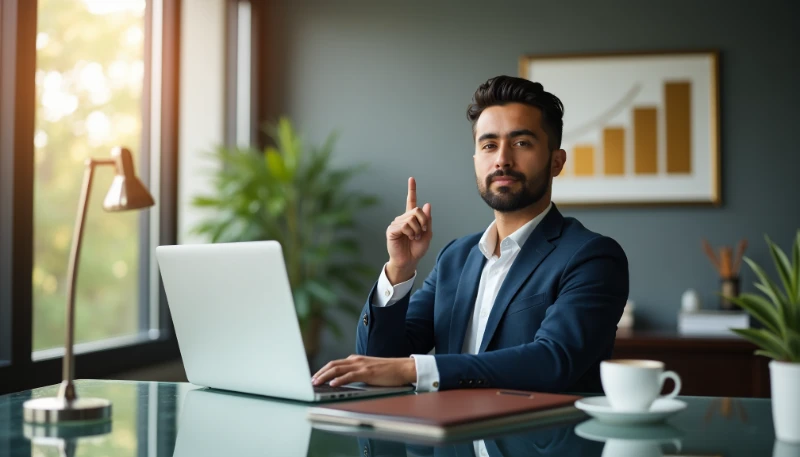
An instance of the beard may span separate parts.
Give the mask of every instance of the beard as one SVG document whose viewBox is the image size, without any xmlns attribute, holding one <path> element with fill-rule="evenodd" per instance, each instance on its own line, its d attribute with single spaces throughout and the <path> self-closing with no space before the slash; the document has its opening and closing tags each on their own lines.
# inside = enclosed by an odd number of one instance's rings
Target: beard
<svg viewBox="0 0 800 457">
<path fill-rule="evenodd" d="M 514 212 L 527 207 L 541 200 L 548 190 L 550 177 L 550 165 L 549 161 L 546 169 L 529 179 L 521 172 L 510 170 L 498 170 L 486 177 L 485 182 L 477 179 L 478 190 L 484 201 L 494 210 L 500 212 Z M 496 191 L 491 189 L 491 184 L 493 179 L 502 176 L 507 176 L 519 181 L 520 189 L 514 192 L 510 186 L 499 186 Z"/>
</svg>

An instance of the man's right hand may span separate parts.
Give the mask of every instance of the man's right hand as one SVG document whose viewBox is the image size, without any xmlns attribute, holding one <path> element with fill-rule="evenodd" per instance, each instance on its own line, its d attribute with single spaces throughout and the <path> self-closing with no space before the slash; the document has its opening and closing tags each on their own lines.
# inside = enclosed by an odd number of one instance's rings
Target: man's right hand
<svg viewBox="0 0 800 457">
<path fill-rule="evenodd" d="M 415 178 L 408 179 L 408 192 L 406 209 L 405 213 L 397 217 L 387 229 L 387 248 L 390 259 L 386 266 L 387 279 L 394 285 L 412 278 L 419 261 L 426 253 L 429 247 L 432 236 L 431 204 L 427 203 L 420 209 L 417 205 L 416 188 Z"/>
</svg>

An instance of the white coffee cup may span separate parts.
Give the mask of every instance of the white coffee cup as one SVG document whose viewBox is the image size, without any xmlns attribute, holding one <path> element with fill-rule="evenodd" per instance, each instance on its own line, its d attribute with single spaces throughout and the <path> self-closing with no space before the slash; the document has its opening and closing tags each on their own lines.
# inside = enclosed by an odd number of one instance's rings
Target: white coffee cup
<svg viewBox="0 0 800 457">
<path fill-rule="evenodd" d="M 677 373 L 670 371 L 664 371 L 664 363 L 660 361 L 625 359 L 602 361 L 600 369 L 602 386 L 611 406 L 615 410 L 625 412 L 639 412 L 648 411 L 656 399 L 670 399 L 677 396 L 681 388 L 681 380 Z M 672 379 L 676 385 L 673 391 L 667 395 L 659 397 L 661 390 L 666 379 Z"/>
</svg>

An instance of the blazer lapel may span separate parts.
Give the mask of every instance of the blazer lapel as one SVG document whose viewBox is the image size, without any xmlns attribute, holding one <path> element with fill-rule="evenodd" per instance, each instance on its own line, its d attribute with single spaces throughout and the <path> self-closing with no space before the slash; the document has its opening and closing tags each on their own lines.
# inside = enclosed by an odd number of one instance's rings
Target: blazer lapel
<svg viewBox="0 0 800 457">
<path fill-rule="evenodd" d="M 461 353 L 463 344 L 466 334 L 467 326 L 475 304 L 481 273 L 485 263 L 486 259 L 477 244 L 471 249 L 459 280 L 454 302 L 449 332 L 449 336 L 448 353 L 455 354 Z"/>
<path fill-rule="evenodd" d="M 548 214 L 525 242 L 501 286 L 489 316 L 479 351 L 484 353 L 491 340 L 506 309 L 519 290 L 555 246 L 548 241 L 559 237 L 563 223 L 563 218 L 554 205 Z"/>
</svg>

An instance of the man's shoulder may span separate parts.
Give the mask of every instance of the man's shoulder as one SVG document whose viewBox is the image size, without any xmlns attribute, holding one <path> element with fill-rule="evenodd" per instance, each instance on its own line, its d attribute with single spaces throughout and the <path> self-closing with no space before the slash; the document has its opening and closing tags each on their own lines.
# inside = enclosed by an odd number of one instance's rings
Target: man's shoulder
<svg viewBox="0 0 800 457">
<path fill-rule="evenodd" d="M 585 226 L 577 219 L 573 217 L 565 217 L 563 219 L 563 226 L 561 236 L 562 239 L 579 243 L 585 242 L 595 238 L 605 236 L 592 230 Z"/>
<path fill-rule="evenodd" d="M 559 240 L 559 247 L 563 249 L 572 249 L 576 250 L 586 246 L 590 246 L 595 249 L 602 249 L 624 254 L 624 251 L 619 243 L 609 235 L 602 234 L 591 230 L 585 226 L 577 219 L 573 217 L 564 217 L 564 221 L 562 231 Z"/>
</svg>

